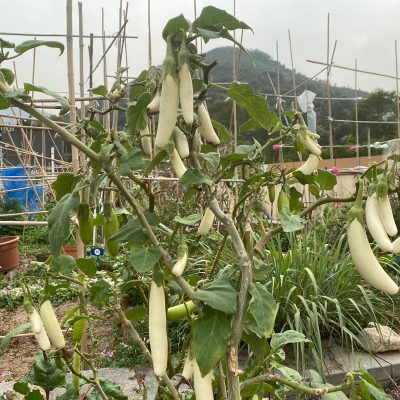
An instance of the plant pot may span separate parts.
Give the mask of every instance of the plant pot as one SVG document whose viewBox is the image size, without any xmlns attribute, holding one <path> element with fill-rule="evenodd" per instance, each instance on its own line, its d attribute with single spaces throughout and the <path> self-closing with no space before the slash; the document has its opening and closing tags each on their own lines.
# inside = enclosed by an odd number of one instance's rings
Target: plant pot
<svg viewBox="0 0 400 400">
<path fill-rule="evenodd" d="M 18 244 L 19 236 L 13 236 L 11 237 L 0 237 L 0 272 L 9 271 L 15 269 L 19 264 L 19 259 Z"/>
<path fill-rule="evenodd" d="M 65 254 L 70 256 L 74 258 L 77 258 L 77 246 L 63 246 L 63 249 Z"/>
</svg>

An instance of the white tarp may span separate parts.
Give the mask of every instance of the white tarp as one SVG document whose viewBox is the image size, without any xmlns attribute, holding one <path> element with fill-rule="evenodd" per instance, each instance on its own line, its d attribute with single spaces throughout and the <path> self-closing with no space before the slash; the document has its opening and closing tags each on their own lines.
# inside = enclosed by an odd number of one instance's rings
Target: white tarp
<svg viewBox="0 0 400 400">
<path fill-rule="evenodd" d="M 300 109 L 303 113 L 307 113 L 307 121 L 308 129 L 312 132 L 316 132 L 316 115 L 314 111 L 314 106 L 313 102 L 315 97 L 316 97 L 316 94 L 308 90 L 305 90 L 301 95 L 297 96 L 297 102 Z"/>
</svg>

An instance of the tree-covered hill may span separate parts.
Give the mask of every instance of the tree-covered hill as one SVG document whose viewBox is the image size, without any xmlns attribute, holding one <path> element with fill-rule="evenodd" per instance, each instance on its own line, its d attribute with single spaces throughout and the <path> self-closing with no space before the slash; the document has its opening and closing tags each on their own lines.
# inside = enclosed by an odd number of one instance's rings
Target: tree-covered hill
<svg viewBox="0 0 400 400">
<path fill-rule="evenodd" d="M 274 94 L 274 89 L 271 84 L 272 80 L 276 90 L 277 80 L 277 62 L 270 55 L 258 50 L 251 50 L 250 53 L 254 61 L 254 65 L 248 56 L 244 53 L 240 54 L 239 81 L 251 84 L 258 94 Z M 318 132 L 321 136 L 322 145 L 328 145 L 328 103 L 326 90 L 325 71 L 318 78 L 311 80 L 303 74 L 295 73 L 296 86 L 302 84 L 296 91 L 298 96 L 306 89 L 310 90 L 322 98 L 314 101 L 318 125 Z M 220 82 L 225 83 L 232 81 L 233 47 L 219 47 L 208 52 L 207 57 L 208 62 L 215 60 L 219 63 L 212 69 L 211 78 L 214 83 Z M 210 91 L 210 112 L 216 120 L 223 122 L 228 129 L 231 123 L 231 114 L 232 104 L 230 100 L 226 101 L 226 94 L 224 90 L 217 89 Z M 355 131 L 354 124 L 334 122 L 333 126 L 334 144 L 350 146 L 355 143 Z M 353 100 L 332 100 L 332 113 L 333 119 L 354 119 L 355 104 Z M 292 70 L 280 63 L 280 94 L 293 95 Z M 355 98 L 355 88 L 333 86 L 331 88 L 331 98 Z M 239 136 L 239 142 L 250 142 L 252 136 L 263 142 L 262 132 L 254 132 Z M 355 155 L 347 148 L 335 148 L 335 157 L 351 156 Z M 381 132 L 371 128 L 371 136 L 373 141 L 382 140 Z M 239 110 L 238 115 L 239 126 L 247 120 L 246 112 Z M 361 144 L 366 140 L 366 125 L 359 127 Z M 284 109 L 290 109 L 293 99 L 285 97 L 283 105 Z M 270 108 L 276 109 L 276 97 L 268 96 Z M 358 97 L 368 98 L 369 92 L 358 90 Z M 391 138 L 393 127 L 389 127 L 385 139 Z M 359 108 L 364 109 L 363 103 L 369 100 L 359 101 Z M 324 151 L 324 157 L 328 157 L 328 150 Z"/>
</svg>

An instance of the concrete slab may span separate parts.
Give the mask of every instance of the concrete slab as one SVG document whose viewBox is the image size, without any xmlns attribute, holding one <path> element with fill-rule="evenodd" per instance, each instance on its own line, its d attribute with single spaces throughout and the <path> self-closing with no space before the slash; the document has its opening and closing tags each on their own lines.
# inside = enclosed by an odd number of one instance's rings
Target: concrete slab
<svg viewBox="0 0 400 400">
<path fill-rule="evenodd" d="M 124 394 L 127 395 L 129 400 L 143 400 L 143 391 L 146 386 L 147 393 L 147 399 L 151 400 L 155 398 L 158 387 L 158 383 L 150 367 L 148 366 L 138 366 L 134 369 L 122 368 L 115 369 L 107 368 L 99 369 L 99 376 L 108 379 L 120 386 Z M 0 383 L 0 396 L 9 390 L 12 390 L 14 383 L 13 381 Z M 65 389 L 57 389 L 52 392 L 49 399 L 53 400 L 65 392 Z M 91 376 L 91 371 L 82 371 L 85 376 Z M 71 374 L 68 374 L 66 378 L 67 382 L 71 382 Z M 84 392 L 84 386 L 81 391 Z"/>
</svg>

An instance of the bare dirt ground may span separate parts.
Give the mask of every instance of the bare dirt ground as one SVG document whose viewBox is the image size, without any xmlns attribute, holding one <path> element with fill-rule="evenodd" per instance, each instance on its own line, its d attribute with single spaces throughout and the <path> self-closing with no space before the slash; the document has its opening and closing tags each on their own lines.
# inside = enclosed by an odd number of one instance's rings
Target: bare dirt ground
<svg viewBox="0 0 400 400">
<path fill-rule="evenodd" d="M 35 355 L 38 351 L 38 347 L 34 336 L 26 336 L 12 339 L 8 348 L 2 353 L 0 353 L 0 382 L 19 379 L 29 371 L 34 361 Z M 4 309 L 0 309 L 0 337 L 6 334 L 20 325 L 29 322 L 25 310 L 21 306 L 11 311 Z M 101 316 L 107 319 L 107 321 L 94 320 L 96 336 L 98 343 L 97 349 L 98 353 L 109 350 L 113 338 L 112 329 L 111 316 L 107 315 L 103 312 L 96 310 L 96 314 Z M 73 302 L 69 301 L 54 307 L 58 318 L 61 319 L 69 309 L 77 304 Z"/>
</svg>

